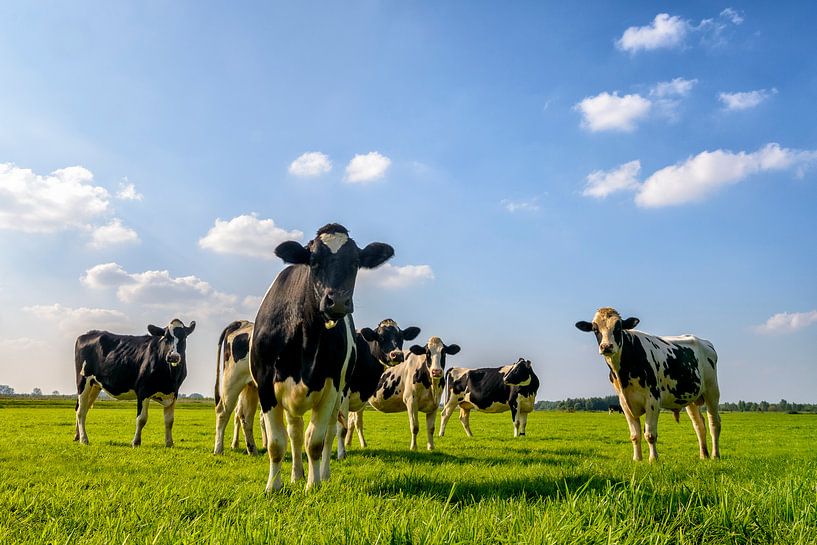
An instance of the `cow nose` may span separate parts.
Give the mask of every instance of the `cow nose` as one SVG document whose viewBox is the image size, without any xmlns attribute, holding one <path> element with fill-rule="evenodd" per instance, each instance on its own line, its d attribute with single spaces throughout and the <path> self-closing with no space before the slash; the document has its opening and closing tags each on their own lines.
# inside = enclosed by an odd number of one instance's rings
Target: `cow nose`
<svg viewBox="0 0 817 545">
<path fill-rule="evenodd" d="M 181 359 L 180 354 L 176 352 L 172 352 L 167 355 L 166 361 L 170 364 L 175 366 L 176 365 L 180 363 Z"/>
<path fill-rule="evenodd" d="M 432 377 L 437 378 L 439 378 L 442 374 L 442 370 L 438 369 L 432 369 L 431 372 Z"/>
<path fill-rule="evenodd" d="M 326 313 L 337 317 L 341 317 L 352 312 L 353 310 L 353 303 L 350 295 L 332 290 L 328 290 L 323 297 L 321 304 L 321 310 Z"/>
<path fill-rule="evenodd" d="M 612 352 L 612 345 L 607 343 L 605 343 L 599 345 L 600 351 L 602 354 L 606 354 Z"/>
<path fill-rule="evenodd" d="M 389 352 L 388 356 L 390 361 L 393 362 L 398 362 L 396 363 L 402 362 L 404 358 L 403 355 L 402 351 L 398 350 L 394 350 L 394 351 Z"/>
</svg>

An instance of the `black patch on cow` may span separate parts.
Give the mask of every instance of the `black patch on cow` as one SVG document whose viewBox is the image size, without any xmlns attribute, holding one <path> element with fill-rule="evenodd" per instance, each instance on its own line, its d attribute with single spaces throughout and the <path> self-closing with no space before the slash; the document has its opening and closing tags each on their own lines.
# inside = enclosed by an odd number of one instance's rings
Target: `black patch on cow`
<svg viewBox="0 0 817 545">
<path fill-rule="evenodd" d="M 676 382 L 675 386 L 670 388 L 670 393 L 676 397 L 676 403 L 680 405 L 685 405 L 697 398 L 700 392 L 701 386 L 701 381 L 698 370 L 698 361 L 693 350 L 689 347 L 676 345 L 671 345 L 670 352 L 667 358 L 667 367 L 665 374 L 668 378 Z"/>
<path fill-rule="evenodd" d="M 622 337 L 622 343 L 620 365 L 618 374 L 623 389 L 632 381 L 637 381 L 644 387 L 648 389 L 653 397 L 658 399 L 660 396 L 656 374 L 649 361 L 645 350 L 639 337 L 624 331 Z"/>
<path fill-rule="evenodd" d="M 244 359 L 247 355 L 249 351 L 249 339 L 250 337 L 248 333 L 242 333 L 233 338 L 232 343 L 232 354 L 235 362 Z"/>
<path fill-rule="evenodd" d="M 388 399 L 394 396 L 401 382 L 401 376 L 388 372 L 382 375 L 378 385 L 377 390 L 383 392 L 382 397 L 384 399 Z"/>
<path fill-rule="evenodd" d="M 421 384 L 428 389 L 432 388 L 431 387 L 432 383 L 431 375 L 427 365 L 417 368 L 412 379 L 414 384 Z"/>
</svg>

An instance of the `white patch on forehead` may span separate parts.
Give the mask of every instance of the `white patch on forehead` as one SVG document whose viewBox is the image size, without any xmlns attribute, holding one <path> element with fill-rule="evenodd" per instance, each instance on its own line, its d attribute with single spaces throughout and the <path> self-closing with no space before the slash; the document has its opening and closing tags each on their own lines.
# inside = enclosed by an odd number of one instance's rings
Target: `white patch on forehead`
<svg viewBox="0 0 817 545">
<path fill-rule="evenodd" d="M 337 253 L 340 248 L 349 240 L 348 235 L 341 233 L 326 233 L 319 235 L 321 242 L 328 247 L 333 254 Z"/>
</svg>

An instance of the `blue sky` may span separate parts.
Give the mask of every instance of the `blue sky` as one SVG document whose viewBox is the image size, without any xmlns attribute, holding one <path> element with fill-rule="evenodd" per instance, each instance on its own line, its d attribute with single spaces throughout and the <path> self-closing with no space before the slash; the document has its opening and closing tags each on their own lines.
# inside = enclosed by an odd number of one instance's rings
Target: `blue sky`
<svg viewBox="0 0 817 545">
<path fill-rule="evenodd" d="M 199 323 L 189 343 L 187 393 L 212 391 L 217 333 L 232 319 L 254 317 L 259 299 L 282 266 L 270 253 L 284 239 L 308 240 L 327 221 L 343 222 L 360 245 L 377 240 L 393 244 L 397 254 L 387 267 L 358 279 L 355 319 L 359 328 L 389 317 L 464 347 L 451 364 L 469 366 L 501 365 L 523 356 L 532 360 L 542 382 L 540 400 L 613 393 L 593 338 L 572 327 L 604 305 L 641 319 L 640 329 L 657 334 L 693 333 L 713 341 L 719 353 L 722 400 L 816 401 L 817 365 L 811 343 L 817 330 L 817 219 L 817 56 L 813 27 L 817 6 L 800 3 L 599 3 L 369 2 L 226 6 L 218 3 L 153 2 L 130 6 L 106 3 L 3 3 L 0 10 L 0 381 L 19 390 L 73 391 L 72 345 L 76 335 L 95 327 L 134 334 L 177 317 Z"/>
</svg>

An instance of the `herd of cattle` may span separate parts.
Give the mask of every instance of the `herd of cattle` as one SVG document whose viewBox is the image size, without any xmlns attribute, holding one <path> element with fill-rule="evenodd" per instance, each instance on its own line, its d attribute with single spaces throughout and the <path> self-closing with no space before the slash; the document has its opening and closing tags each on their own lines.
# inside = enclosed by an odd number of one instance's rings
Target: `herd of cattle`
<svg viewBox="0 0 817 545">
<path fill-rule="evenodd" d="M 377 242 L 360 249 L 341 224 L 327 224 L 306 246 L 292 240 L 279 245 L 274 253 L 289 265 L 277 276 L 264 297 L 254 322 L 234 321 L 224 329 L 218 341 L 215 390 L 216 410 L 215 454 L 222 454 L 225 428 L 234 412 L 233 448 L 242 430 L 248 452 L 257 453 L 253 432 L 254 415 L 261 404 L 261 435 L 271 463 L 266 492 L 282 488 L 281 467 L 288 439 L 292 454 L 292 481 L 303 478 L 302 449 L 307 449 L 307 489 L 329 479 L 331 447 L 338 435 L 337 458 L 342 459 L 356 429 L 362 448 L 366 446 L 362 419 L 366 405 L 385 413 L 408 412 L 411 449 L 416 449 L 420 411 L 426 415 L 427 449 L 433 449 L 436 415 L 442 403 L 439 435 L 443 437 L 448 419 L 457 408 L 464 431 L 471 437 L 469 411 L 511 412 L 515 436 L 525 435 L 527 416 L 533 410 L 539 383 L 530 361 L 520 357 L 516 363 L 496 368 L 469 369 L 456 367 L 446 369 L 446 358 L 457 354 L 461 348 L 433 335 L 424 345 L 414 344 L 404 351 L 403 344 L 416 338 L 421 330 L 414 326 L 402 329 L 391 319 L 382 320 L 376 329 L 355 329 L 352 318 L 354 285 L 359 268 L 374 269 L 392 257 L 393 247 Z M 648 442 L 650 460 L 656 460 L 657 422 L 661 408 L 672 410 L 677 422 L 680 410 L 686 408 L 698 438 L 701 458 L 707 458 L 706 426 L 698 406 L 706 404 L 714 459 L 719 456 L 720 418 L 718 412 L 717 356 L 711 343 L 693 336 L 658 337 L 635 330 L 638 318 L 623 319 L 613 308 L 600 308 L 590 322 L 576 322 L 577 329 L 594 333 L 614 386 L 629 427 L 635 460 L 642 460 L 640 415 L 645 415 L 644 436 Z M 151 398 L 164 406 L 165 444 L 171 447 L 174 409 L 179 389 L 186 376 L 186 339 L 195 329 L 195 321 L 186 326 L 176 318 L 164 328 L 148 325 L 149 336 L 128 336 L 93 330 L 77 338 L 75 349 L 77 392 L 75 440 L 88 444 L 85 422 L 87 413 L 102 389 L 117 399 L 137 399 L 136 430 L 132 444 L 139 446 Z M 304 432 L 305 412 L 311 411 L 310 421 Z"/>
</svg>

